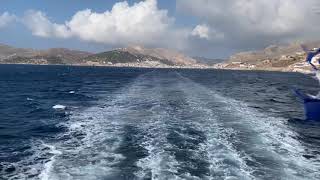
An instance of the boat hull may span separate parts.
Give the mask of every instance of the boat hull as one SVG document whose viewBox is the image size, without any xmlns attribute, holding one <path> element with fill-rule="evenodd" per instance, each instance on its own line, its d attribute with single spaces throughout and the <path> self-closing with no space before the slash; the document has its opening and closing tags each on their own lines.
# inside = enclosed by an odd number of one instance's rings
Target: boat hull
<svg viewBox="0 0 320 180">
<path fill-rule="evenodd" d="M 308 120 L 313 120 L 320 121 L 320 101 L 316 101 L 312 102 L 304 102 L 304 105 L 305 115 Z"/>
<path fill-rule="evenodd" d="M 312 97 L 312 96 L 307 95 L 303 93 L 298 90 L 294 90 L 295 94 L 303 101 L 304 105 L 305 115 L 307 120 L 309 120 L 320 121 L 320 99 Z"/>
</svg>

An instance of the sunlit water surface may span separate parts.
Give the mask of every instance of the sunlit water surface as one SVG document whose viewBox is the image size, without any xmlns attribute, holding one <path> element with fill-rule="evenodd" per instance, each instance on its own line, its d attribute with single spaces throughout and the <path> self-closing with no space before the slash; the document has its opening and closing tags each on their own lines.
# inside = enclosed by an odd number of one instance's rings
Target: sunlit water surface
<svg viewBox="0 0 320 180">
<path fill-rule="evenodd" d="M 320 179 L 320 123 L 304 121 L 302 106 L 292 93 L 292 88 L 299 88 L 315 95 L 318 90 L 318 83 L 309 76 L 291 73 L 204 70 L 176 70 L 82 67 L 50 66 L 0 65 L 0 179 L 81 179 L 85 180 L 102 179 L 313 179 Z"/>
</svg>

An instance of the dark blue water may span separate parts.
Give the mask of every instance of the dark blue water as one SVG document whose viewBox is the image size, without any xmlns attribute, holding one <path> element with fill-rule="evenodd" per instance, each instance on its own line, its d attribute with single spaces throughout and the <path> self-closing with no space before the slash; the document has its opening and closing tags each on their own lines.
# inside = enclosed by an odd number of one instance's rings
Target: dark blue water
<svg viewBox="0 0 320 180">
<path fill-rule="evenodd" d="M 174 70 L 86 67 L 50 66 L 0 65 L 0 179 L 186 179 L 320 179 L 320 123 L 304 120 L 302 107 L 291 91 L 293 87 L 303 89 L 310 93 L 315 94 L 319 91 L 318 82 L 308 76 L 292 73 L 257 72 L 206 70 Z M 66 109 L 55 109 L 56 104 Z"/>
</svg>

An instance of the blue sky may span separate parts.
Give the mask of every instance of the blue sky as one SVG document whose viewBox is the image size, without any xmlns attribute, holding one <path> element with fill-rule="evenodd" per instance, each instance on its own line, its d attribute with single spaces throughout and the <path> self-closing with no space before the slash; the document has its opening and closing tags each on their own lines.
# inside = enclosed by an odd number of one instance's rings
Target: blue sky
<svg viewBox="0 0 320 180">
<path fill-rule="evenodd" d="M 52 20 L 58 23 L 63 23 L 74 15 L 78 11 L 86 9 L 90 9 L 93 11 L 101 13 L 111 9 L 114 4 L 122 1 L 112 0 L 67 0 L 69 1 L 61 0 L 30 0 L 26 1 L 16 0 L 2 0 L 0 8 L 0 14 L 4 12 L 8 12 L 22 18 L 27 10 L 36 10 L 44 12 Z M 107 49 L 111 49 L 114 47 L 107 44 L 100 44 L 82 41 L 77 39 L 56 39 L 50 38 L 50 39 L 33 36 L 28 29 L 27 29 L 21 24 L 11 24 L 8 27 L 1 29 L 0 43 L 8 44 L 12 46 L 43 49 L 53 47 L 63 47 L 98 52 Z M 176 13 L 176 2 L 173 0 L 163 0 L 158 2 L 159 8 L 168 10 L 168 14 L 175 17 L 184 16 Z M 195 24 L 195 20 L 189 17 L 188 19 L 183 18 L 175 23 L 178 26 L 183 26 L 193 24 Z M 140 1 L 130 0 L 126 1 L 131 5 Z"/>
<path fill-rule="evenodd" d="M 271 44 L 288 43 L 295 41 L 305 41 L 317 38 L 320 26 L 316 24 L 310 28 L 306 25 L 319 19 L 318 7 L 320 3 L 315 0 L 298 1 L 294 0 L 263 0 L 259 1 L 239 0 L 222 1 L 218 0 L 147 0 L 143 1 L 127 0 L 128 4 L 120 3 L 124 1 L 108 0 L 31 0 L 26 1 L 16 0 L 1 0 L 0 13 L 0 43 L 7 44 L 18 47 L 40 48 L 61 47 L 97 52 L 130 45 L 141 45 L 149 47 L 163 47 L 178 50 L 190 55 L 204 56 L 213 58 L 227 57 L 233 53 L 246 50 L 253 50 L 265 47 Z M 111 11 L 114 6 L 118 10 Z M 89 9 L 91 11 L 83 11 Z"/>
<path fill-rule="evenodd" d="M 3 12 L 9 12 L 18 16 L 22 17 L 26 11 L 31 9 L 45 12 L 49 17 L 57 22 L 62 23 L 67 20 L 74 15 L 77 11 L 89 8 L 94 11 L 101 12 L 111 9 L 114 4 L 120 1 L 114 0 L 46 0 L 30 0 L 26 1 L 16 0 L 2 0 L 0 8 L 0 14 Z M 38 37 L 33 36 L 28 29 L 24 28 L 24 26 L 20 24 L 11 24 L 8 28 L 4 29 L 0 29 L 1 34 L 0 39 L 0 43 L 8 44 L 19 47 L 34 48 L 39 48 L 44 49 L 52 47 L 65 47 L 96 52 L 101 51 L 105 49 L 110 49 L 108 45 L 84 42 L 76 39 L 71 39 L 66 40 L 62 39 L 49 39 Z M 165 7 L 169 7 L 168 9 L 170 14 L 175 14 L 175 1 L 167 0 L 159 2 L 159 6 Z M 130 0 L 129 3 L 132 4 L 137 1 Z"/>
</svg>

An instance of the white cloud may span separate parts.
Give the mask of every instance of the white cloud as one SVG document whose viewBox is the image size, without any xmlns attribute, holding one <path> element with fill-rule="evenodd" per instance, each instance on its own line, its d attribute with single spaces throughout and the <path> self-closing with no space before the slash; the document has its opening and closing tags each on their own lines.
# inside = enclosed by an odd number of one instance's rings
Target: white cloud
<svg viewBox="0 0 320 180">
<path fill-rule="evenodd" d="M 106 11 L 102 13 L 96 13 L 89 9 L 83 10 L 78 12 L 68 21 L 62 24 L 52 23 L 44 13 L 37 11 L 29 11 L 24 18 L 24 22 L 34 35 L 42 37 L 53 37 L 64 38 L 75 37 L 85 41 L 108 44 L 110 45 L 143 44 L 147 45 L 164 42 L 164 36 L 173 36 L 175 33 L 173 27 L 174 19 L 168 16 L 167 10 L 158 9 L 156 0 L 147 0 L 136 3 L 131 6 L 126 2 L 119 2 L 115 4 L 110 11 Z"/>
<path fill-rule="evenodd" d="M 225 1 L 215 0 L 199 0 L 195 1 L 191 0 L 177 0 L 177 8 L 181 11 L 187 12 L 207 20 L 209 23 L 217 25 L 217 24 L 222 23 L 219 27 L 227 25 L 239 28 L 249 31 L 259 31 L 265 33 L 275 34 L 284 33 L 288 33 L 299 30 L 309 23 L 313 23 L 318 17 L 311 8 L 317 5 L 318 0 L 308 0 L 304 1 L 292 0 L 261 0 L 257 1 L 253 0 L 229 0 Z"/>
<path fill-rule="evenodd" d="M 2 28 L 6 26 L 10 23 L 14 21 L 15 21 L 16 17 L 15 16 L 8 13 L 9 12 L 5 12 L 1 15 L 0 16 L 0 28 Z"/>
<path fill-rule="evenodd" d="M 219 0 L 176 0 L 176 5 L 178 12 L 184 12 L 188 17 L 178 16 L 183 18 L 187 18 L 194 15 L 194 19 L 202 23 L 192 27 L 179 27 L 175 25 L 175 18 L 169 16 L 167 10 L 158 8 L 157 4 L 157 0 L 145 0 L 129 5 L 126 1 L 115 3 L 112 8 L 100 13 L 87 9 L 76 12 L 75 14 L 64 22 L 56 22 L 44 13 L 39 11 L 28 11 L 21 20 L 31 31 L 33 35 L 41 37 L 52 38 L 76 38 L 84 41 L 103 44 L 109 47 L 122 46 L 133 44 L 171 48 L 187 51 L 188 53 L 197 54 L 212 55 L 214 51 L 228 55 L 228 53 L 252 49 L 258 49 L 274 43 L 290 42 L 294 40 L 298 40 L 319 39 L 320 25 L 317 21 L 320 15 L 319 11 L 320 3 L 316 0 L 228 0 L 223 1 Z M 10 15 L 8 14 L 0 16 L 0 28 L 1 26 L 1 18 Z"/>
<path fill-rule="evenodd" d="M 223 1 L 219 0 L 177 0 L 177 10 L 184 13 L 195 17 L 206 24 L 209 30 L 215 29 L 215 31 L 223 33 L 224 37 L 224 42 L 222 44 L 211 37 L 211 33 L 209 33 L 210 41 L 212 47 L 217 46 L 224 46 L 229 49 L 252 48 L 260 48 L 271 43 L 289 42 L 295 40 L 300 40 L 319 39 L 320 23 L 318 23 L 320 2 L 317 0 L 306 0 L 302 1 L 298 0 L 227 0 Z"/>
<path fill-rule="evenodd" d="M 307 10 L 312 6 L 303 7 L 309 2 L 305 2 L 294 0 L 265 0 L 255 1 L 239 0 L 234 3 L 232 7 L 231 12 L 235 21 L 238 20 L 237 26 L 238 24 L 244 29 L 248 31 L 252 30 L 261 32 L 267 34 L 275 35 L 287 33 L 294 33 L 303 29 L 305 24 L 305 18 L 307 17 L 311 18 L 314 16 Z"/>
<path fill-rule="evenodd" d="M 39 11 L 35 11 L 31 10 L 27 11 L 23 19 L 23 23 L 31 30 L 33 35 L 41 37 L 52 37 L 67 38 L 72 36 L 71 32 L 67 29 L 68 28 L 64 25 L 53 23 L 51 22 L 45 14 Z"/>
<path fill-rule="evenodd" d="M 192 34 L 194 36 L 198 36 L 199 38 L 206 39 L 208 40 L 209 38 L 209 27 L 205 24 L 201 24 L 203 25 L 198 25 L 193 29 Z"/>
<path fill-rule="evenodd" d="M 212 40 L 220 40 L 224 38 L 224 34 L 220 32 L 219 32 L 211 27 L 211 29 L 208 25 L 204 24 L 199 24 L 201 25 L 198 25 L 192 30 L 191 35 L 197 37 L 201 39 Z"/>
</svg>

